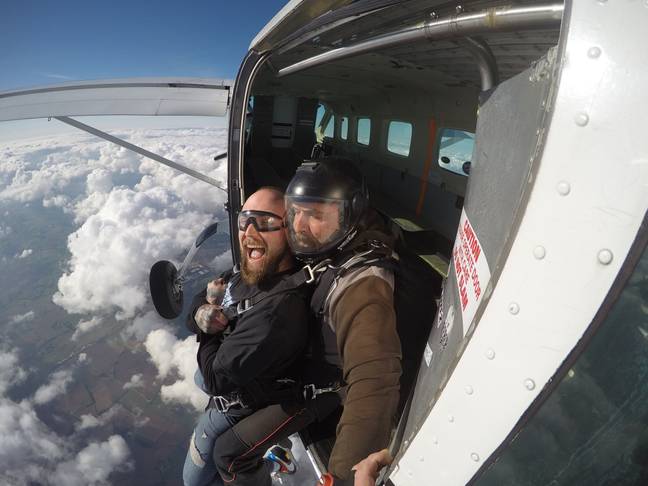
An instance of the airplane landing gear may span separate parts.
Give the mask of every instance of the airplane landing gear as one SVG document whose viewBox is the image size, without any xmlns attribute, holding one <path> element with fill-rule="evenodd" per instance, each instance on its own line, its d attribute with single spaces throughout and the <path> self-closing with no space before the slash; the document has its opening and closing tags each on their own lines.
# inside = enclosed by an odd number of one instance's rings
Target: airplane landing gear
<svg viewBox="0 0 648 486">
<path fill-rule="evenodd" d="M 163 260 L 155 263 L 150 270 L 149 280 L 151 296 L 156 310 L 160 316 L 166 319 L 175 319 L 180 315 L 183 305 L 183 295 L 181 283 L 177 281 L 178 272 L 175 266 L 169 261 Z"/>
<path fill-rule="evenodd" d="M 218 223 L 213 223 L 202 231 L 187 254 L 180 268 L 176 269 L 175 265 L 168 261 L 164 260 L 156 262 L 151 268 L 149 276 L 150 293 L 156 310 L 160 316 L 166 319 L 175 319 L 181 314 L 183 307 L 183 290 L 182 285 L 185 279 L 185 274 L 189 267 L 199 247 L 211 236 L 217 232 Z"/>
</svg>

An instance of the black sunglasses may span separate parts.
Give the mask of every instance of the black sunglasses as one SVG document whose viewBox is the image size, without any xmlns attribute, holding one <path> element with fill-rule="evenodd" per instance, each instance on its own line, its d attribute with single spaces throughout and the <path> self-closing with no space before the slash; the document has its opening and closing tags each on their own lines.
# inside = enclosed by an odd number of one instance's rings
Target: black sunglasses
<svg viewBox="0 0 648 486">
<path fill-rule="evenodd" d="M 284 223 L 282 217 L 271 212 L 255 210 L 247 210 L 239 212 L 238 216 L 238 227 L 240 231 L 246 231 L 251 223 L 258 232 L 264 232 L 277 231 L 284 227 Z"/>
</svg>

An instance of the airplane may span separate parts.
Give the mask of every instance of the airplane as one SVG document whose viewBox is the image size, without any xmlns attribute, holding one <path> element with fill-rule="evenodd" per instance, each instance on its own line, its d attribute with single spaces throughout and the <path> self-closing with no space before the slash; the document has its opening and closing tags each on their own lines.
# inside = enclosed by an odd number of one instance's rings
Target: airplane
<svg viewBox="0 0 648 486">
<path fill-rule="evenodd" d="M 642 1 L 568 0 L 561 2 L 470 0 L 461 3 L 438 0 L 341 0 L 319 1 L 291 0 L 253 40 L 234 81 L 194 80 L 123 80 L 0 93 L 0 120 L 50 116 L 101 136 L 107 135 L 68 117 L 77 115 L 122 114 L 228 115 L 228 212 L 234 262 L 238 262 L 236 215 L 248 195 L 262 185 L 286 185 L 300 161 L 334 153 L 352 160 L 366 177 L 373 203 L 410 239 L 416 239 L 422 265 L 430 265 L 442 278 L 437 312 L 430 316 L 430 330 L 413 389 L 390 446 L 395 459 L 377 481 L 398 486 L 443 485 L 477 485 L 648 484 L 648 253 L 648 145 L 646 114 L 648 99 L 647 3 Z M 182 285 L 193 254 L 216 228 L 210 227 L 199 237 L 179 270 L 169 262 L 155 264 L 151 279 L 160 309 L 172 317 L 182 309 Z M 308 455 L 298 466 L 313 469 L 316 478 L 326 472 L 326 445 L 297 439 Z M 159 161 L 214 184 L 212 179 L 157 155 Z M 128 146 L 142 155 L 157 157 L 137 147 Z"/>
</svg>

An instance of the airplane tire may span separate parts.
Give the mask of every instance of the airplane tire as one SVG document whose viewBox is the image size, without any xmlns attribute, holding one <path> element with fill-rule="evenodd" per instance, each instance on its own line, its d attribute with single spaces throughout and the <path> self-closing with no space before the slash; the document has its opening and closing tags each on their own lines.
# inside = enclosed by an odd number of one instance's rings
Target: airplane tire
<svg viewBox="0 0 648 486">
<path fill-rule="evenodd" d="M 182 291 L 176 291 L 174 287 L 174 282 L 177 276 L 177 270 L 171 262 L 167 261 L 158 261 L 151 267 L 149 278 L 151 296 L 156 310 L 160 316 L 166 319 L 174 319 L 178 317 L 182 311 L 183 303 L 183 295 Z"/>
</svg>

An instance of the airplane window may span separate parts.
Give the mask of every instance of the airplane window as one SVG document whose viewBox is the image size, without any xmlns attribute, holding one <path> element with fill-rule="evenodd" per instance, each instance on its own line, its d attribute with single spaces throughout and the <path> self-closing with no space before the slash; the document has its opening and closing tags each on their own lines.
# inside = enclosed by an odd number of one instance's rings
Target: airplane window
<svg viewBox="0 0 648 486">
<path fill-rule="evenodd" d="M 469 175 L 474 144 L 474 133 L 462 130 L 443 128 L 440 134 L 440 142 L 438 158 L 438 165 L 443 168 L 457 174 L 465 176 Z"/>
<path fill-rule="evenodd" d="M 326 137 L 333 138 L 334 134 L 335 116 L 333 115 L 329 115 L 329 110 L 322 104 L 318 104 L 315 122 L 314 129 L 316 136 L 317 142 L 322 142 L 323 138 Z M 323 120 L 326 120 L 326 126 L 321 126 Z M 325 118 L 328 117 L 328 120 Z"/>
<path fill-rule="evenodd" d="M 356 140 L 359 144 L 368 146 L 370 144 L 371 126 L 371 120 L 368 118 L 358 118 L 357 123 L 357 135 Z"/>
<path fill-rule="evenodd" d="M 409 156 L 412 134 L 412 125 L 411 123 L 396 121 L 390 121 L 388 129 L 387 146 L 388 151 L 403 156 Z"/>
<path fill-rule="evenodd" d="M 326 107 L 322 104 L 318 104 L 316 114 L 315 125 L 315 131 L 319 127 L 323 117 L 326 111 Z"/>
<path fill-rule="evenodd" d="M 332 138 L 334 137 L 335 117 L 333 114 L 329 119 L 327 124 L 324 130 L 324 137 Z"/>
<path fill-rule="evenodd" d="M 341 117 L 340 130 L 340 137 L 343 141 L 348 139 L 348 117 Z"/>
<path fill-rule="evenodd" d="M 588 345 L 554 391 L 497 460 L 475 484 L 479 486 L 510 484 L 529 485 L 648 485 L 648 250 L 644 250 L 643 254 L 621 293 Z"/>
</svg>

